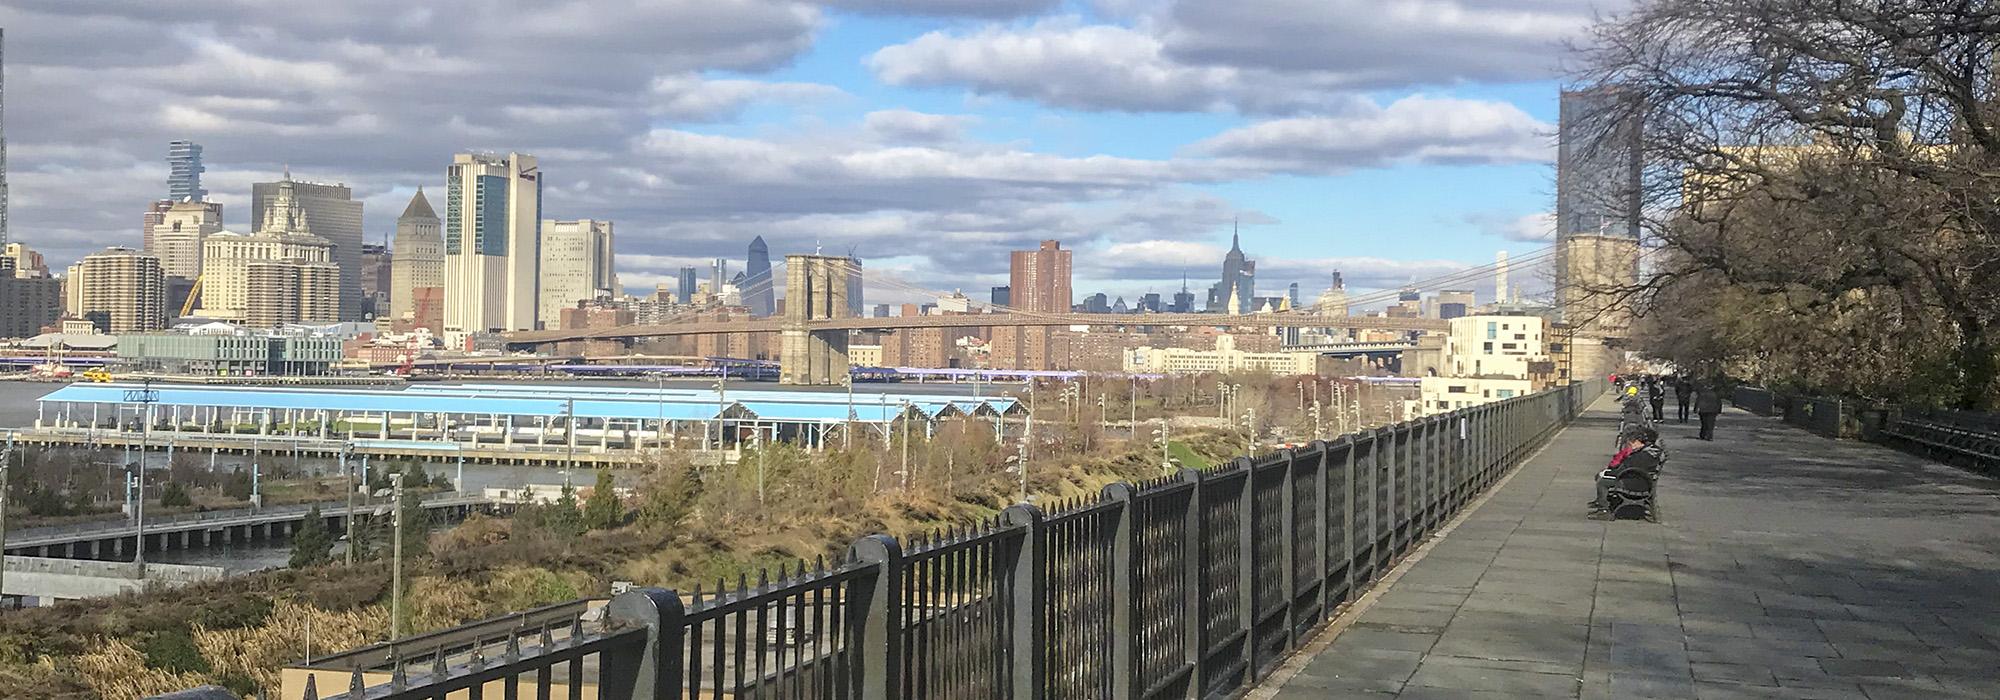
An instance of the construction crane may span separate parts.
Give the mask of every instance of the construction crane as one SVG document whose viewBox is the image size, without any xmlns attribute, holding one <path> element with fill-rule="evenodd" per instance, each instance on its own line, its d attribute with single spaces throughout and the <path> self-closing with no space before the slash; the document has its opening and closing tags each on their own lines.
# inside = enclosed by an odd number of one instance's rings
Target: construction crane
<svg viewBox="0 0 2000 700">
<path fill-rule="evenodd" d="M 179 316 L 183 317 L 191 315 L 196 303 L 203 288 L 203 277 L 197 276 L 184 303 L 179 312 Z"/>
</svg>

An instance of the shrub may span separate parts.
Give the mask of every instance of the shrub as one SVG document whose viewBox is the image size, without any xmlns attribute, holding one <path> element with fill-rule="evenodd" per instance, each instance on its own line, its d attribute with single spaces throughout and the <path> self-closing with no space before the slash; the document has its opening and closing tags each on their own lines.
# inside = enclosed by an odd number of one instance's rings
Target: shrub
<svg viewBox="0 0 2000 700">
<path fill-rule="evenodd" d="M 143 640 L 140 651 L 144 654 L 146 667 L 177 673 L 206 673 L 211 670 L 210 664 L 202 655 L 189 634 L 182 630 L 156 632 Z"/>
<path fill-rule="evenodd" d="M 193 500 L 185 487 L 177 481 L 167 482 L 163 488 L 159 497 L 159 502 L 162 507 L 172 508 L 179 507 L 188 507 L 193 505 Z"/>
</svg>

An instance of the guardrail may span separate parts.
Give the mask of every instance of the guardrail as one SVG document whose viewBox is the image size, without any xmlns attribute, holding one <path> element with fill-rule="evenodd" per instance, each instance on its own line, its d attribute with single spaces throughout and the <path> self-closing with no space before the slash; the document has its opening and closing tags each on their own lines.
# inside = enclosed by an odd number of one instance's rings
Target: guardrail
<svg viewBox="0 0 2000 700">
<path fill-rule="evenodd" d="M 246 520 L 251 521 L 282 520 L 306 515 L 317 505 L 325 516 L 343 516 L 347 505 L 345 501 L 330 501 L 314 504 L 295 504 L 253 509 L 248 508 L 207 511 L 147 517 L 146 526 L 149 532 L 172 530 L 187 526 Z M 135 525 L 128 519 L 79 522 L 67 525 L 47 526 L 7 530 L 6 548 L 37 546 L 48 541 L 64 541 L 104 534 L 130 534 Z M 488 505 L 493 502 L 482 496 L 474 496 L 453 492 L 438 492 L 422 496 L 419 501 L 427 508 Z"/>
<path fill-rule="evenodd" d="M 1017 504 L 993 519 L 902 543 L 883 534 L 861 538 L 842 557 L 687 596 L 660 589 L 635 590 L 613 598 L 598 626 L 573 622 L 567 634 L 507 634 L 504 649 L 428 653 L 428 668 L 395 652 L 383 667 L 351 669 L 341 700 L 408 700 L 451 697 L 581 697 L 587 684 L 606 700 L 771 697 L 862 698 L 1220 698 L 1259 679 L 1404 555 L 1573 418 L 1604 386 L 1595 381 L 1435 416 L 1204 470 L 1109 486 L 1096 496 L 1043 509 Z M 325 700 L 316 675 L 307 679 L 302 698 Z"/>
<path fill-rule="evenodd" d="M 1938 461 L 1991 474 L 2000 474 L 2000 415 L 1957 410 L 1909 410 L 1893 405 L 1864 403 L 1842 399 L 1777 393 L 1764 388 L 1743 386 L 1734 389 L 1732 404 L 1758 415 L 1781 417 L 1785 422 L 1829 438 L 1857 438 L 1885 444 Z"/>
</svg>

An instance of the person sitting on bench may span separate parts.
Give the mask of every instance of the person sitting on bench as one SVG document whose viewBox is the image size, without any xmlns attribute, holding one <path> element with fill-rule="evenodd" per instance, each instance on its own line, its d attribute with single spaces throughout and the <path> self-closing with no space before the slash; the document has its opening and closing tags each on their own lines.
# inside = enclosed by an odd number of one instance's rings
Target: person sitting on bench
<svg viewBox="0 0 2000 700">
<path fill-rule="evenodd" d="M 1598 475 L 1596 487 L 1596 499 L 1590 505 L 1592 519 L 1615 519 L 1624 502 L 1633 500 L 1633 496 L 1640 496 L 1645 516 L 1652 517 L 1650 499 L 1658 476 L 1666 461 L 1665 451 L 1660 445 L 1657 431 L 1646 425 L 1634 425 L 1621 430 L 1621 439 L 1624 443 L 1607 468 Z M 1618 491 L 1618 503 L 1613 502 L 1613 489 Z"/>
</svg>

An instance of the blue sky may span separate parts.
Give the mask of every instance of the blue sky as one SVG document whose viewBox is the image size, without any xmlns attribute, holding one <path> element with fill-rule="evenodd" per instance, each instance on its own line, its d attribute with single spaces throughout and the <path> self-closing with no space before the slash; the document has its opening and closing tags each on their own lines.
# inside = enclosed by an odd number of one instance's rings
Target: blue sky
<svg viewBox="0 0 2000 700">
<path fill-rule="evenodd" d="M 776 253 L 855 249 L 884 280 L 873 300 L 900 301 L 914 289 L 980 289 L 1005 279 L 1006 252 L 1056 237 L 1078 251 L 1076 291 L 1128 296 L 1176 288 L 1183 268 L 1200 288 L 1213 281 L 1235 219 L 1266 291 L 1297 280 L 1313 297 L 1336 266 L 1359 288 L 1389 286 L 1545 246 L 1560 42 L 1578 37 L 1604 3 L 1593 0 L 648 0 L 439 0 L 429 3 L 367 0 L 306 6 L 250 0 L 72 3 L 55 0 L 0 0 L 0 23 L 7 31 L 13 234 L 61 263 L 105 245 L 137 245 L 138 213 L 163 191 L 165 141 L 192 138 L 208 148 L 208 186 L 233 230 L 247 227 L 247 190 L 288 164 L 300 178 L 350 183 L 367 205 L 367 238 L 381 241 L 416 186 L 440 187 L 451 153 L 471 149 L 535 153 L 548 176 L 547 215 L 615 220 L 621 276 L 632 291 L 709 257 L 741 258 L 749 237 L 764 235 Z"/>
</svg>

